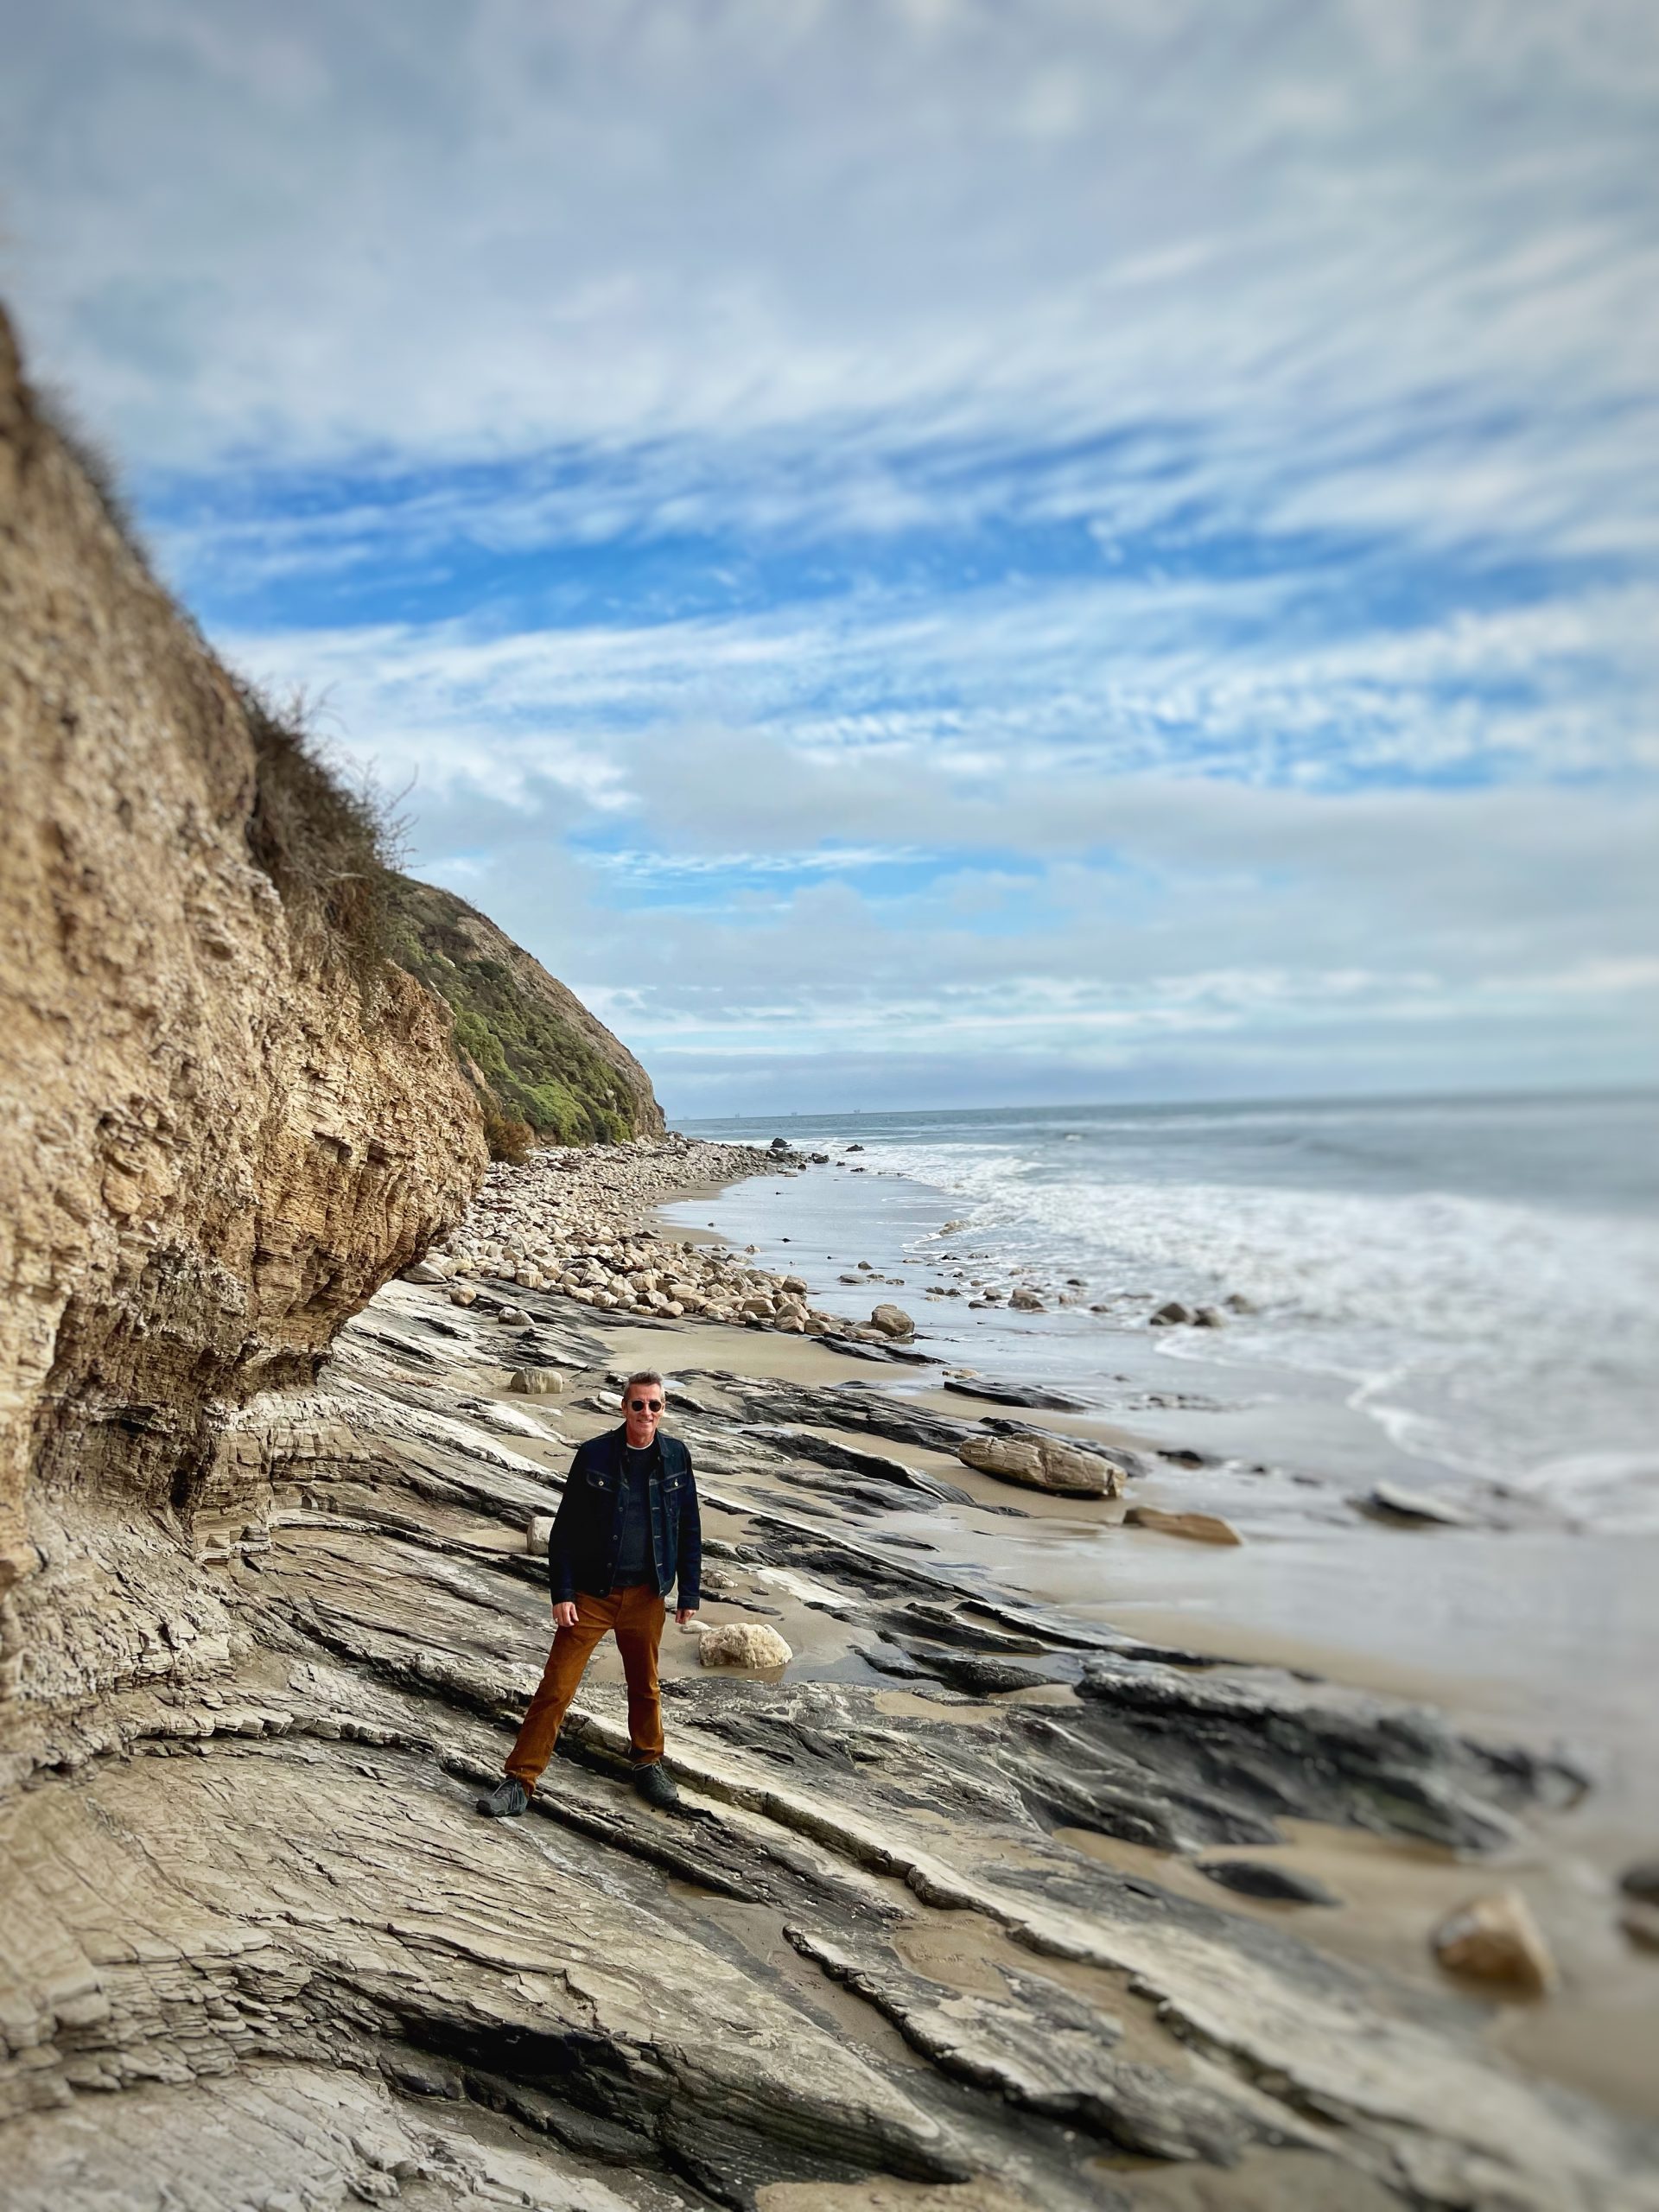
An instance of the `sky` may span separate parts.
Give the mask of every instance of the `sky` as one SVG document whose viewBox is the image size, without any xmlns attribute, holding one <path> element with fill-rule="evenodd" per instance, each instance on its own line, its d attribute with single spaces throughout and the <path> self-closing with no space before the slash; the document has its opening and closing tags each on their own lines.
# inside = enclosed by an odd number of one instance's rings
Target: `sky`
<svg viewBox="0 0 1659 2212">
<path fill-rule="evenodd" d="M 156 563 L 234 666 L 309 701 L 335 756 L 396 798 L 413 873 L 460 892 L 560 974 L 646 1062 L 670 1116 L 1632 1084 L 1659 1075 L 1659 10 L 1637 0 L 0 0 L 0 282 L 34 367 L 117 457 Z"/>
</svg>

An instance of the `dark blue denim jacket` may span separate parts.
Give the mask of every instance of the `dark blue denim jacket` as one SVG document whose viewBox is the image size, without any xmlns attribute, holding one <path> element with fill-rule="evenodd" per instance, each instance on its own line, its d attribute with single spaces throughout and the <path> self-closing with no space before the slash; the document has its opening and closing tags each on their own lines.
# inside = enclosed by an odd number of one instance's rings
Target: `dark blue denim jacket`
<svg viewBox="0 0 1659 2212">
<path fill-rule="evenodd" d="M 621 1527 L 626 1426 L 587 1440 L 575 1452 L 549 1541 L 549 1574 L 553 1603 L 574 1601 L 579 1590 L 603 1597 L 612 1589 Z M 665 1598 L 677 1579 L 679 1607 L 698 1607 L 700 1601 L 701 1539 L 699 1510 L 690 1454 L 680 1439 L 659 1432 L 648 1480 L 651 1541 L 656 1591 Z"/>
</svg>

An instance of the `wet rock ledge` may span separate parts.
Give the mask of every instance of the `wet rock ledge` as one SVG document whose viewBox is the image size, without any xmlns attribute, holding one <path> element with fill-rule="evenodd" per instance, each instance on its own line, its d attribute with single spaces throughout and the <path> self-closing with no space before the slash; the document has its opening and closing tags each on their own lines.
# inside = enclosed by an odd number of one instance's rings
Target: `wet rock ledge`
<svg viewBox="0 0 1659 2212">
<path fill-rule="evenodd" d="M 698 1326 L 698 1364 L 675 1361 L 688 1318 L 615 1311 L 557 1287 L 582 1238 L 606 1248 L 672 1166 L 664 1152 L 621 1152 L 498 1175 L 448 1252 L 480 1272 L 386 1287 L 345 1330 L 314 1385 L 251 1398 L 226 1434 L 247 1508 L 196 1535 L 146 1675 L 12 1719 L 0 1813 L 6 1916 L 0 1952 L 0 2150 L 10 2208 L 447 2206 L 976 2212 L 1132 2206 L 1611 2211 L 1659 2204 L 1651 2139 L 1506 2066 L 1475 2003 L 1335 1960 L 1307 1940 L 1292 1903 L 1270 1917 L 1183 1895 L 1155 1870 L 1206 1852 L 1234 1862 L 1308 1818 L 1487 1853 L 1580 1785 L 1566 1767 L 1459 1738 L 1430 1713 L 1264 1669 L 1211 1663 L 1023 1600 L 918 1534 L 973 1503 L 934 1464 L 985 1424 L 910 1404 L 865 1363 L 810 1384 L 743 1373 L 753 1336 Z M 694 1639 L 670 1629 L 664 1656 L 677 1812 L 650 1809 L 620 1783 L 626 1731 L 614 1672 L 595 1669 L 529 1818 L 485 1823 L 473 1811 L 540 1670 L 549 1632 L 544 1571 L 525 1531 L 556 1509 L 571 1444 L 614 1421 L 618 1332 L 645 1325 L 674 1380 L 675 1419 L 701 1470 L 709 1570 L 706 1618 L 775 1624 L 796 1657 L 764 1675 L 698 1666 Z"/>
</svg>

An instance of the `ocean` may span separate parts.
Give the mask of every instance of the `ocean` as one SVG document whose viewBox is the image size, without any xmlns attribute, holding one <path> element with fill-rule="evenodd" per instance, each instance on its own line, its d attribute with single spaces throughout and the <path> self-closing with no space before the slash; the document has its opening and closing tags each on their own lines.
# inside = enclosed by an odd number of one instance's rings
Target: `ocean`
<svg viewBox="0 0 1659 2212">
<path fill-rule="evenodd" d="M 699 1121 L 688 1132 L 827 1152 L 840 1166 L 738 1186 L 717 1204 L 678 1211 L 807 1274 L 816 1299 L 850 1313 L 867 1307 L 865 1290 L 838 1277 L 860 1255 L 913 1294 L 954 1287 L 967 1294 L 914 1310 L 942 1354 L 1002 1376 L 1064 1381 L 1102 1411 L 1182 1433 L 1209 1452 L 1305 1460 L 1352 1482 L 1373 1474 L 1424 1483 L 1465 1499 L 1505 1493 L 1612 1529 L 1659 1528 L 1659 1098 L 1626 1095 L 1006 1109 Z M 1149 1315 L 1167 1299 L 1218 1306 L 1231 1298 L 1224 1330 L 1148 1329 Z M 1021 1282 L 1039 1289 L 1049 1311 L 1027 1317 L 968 1306 L 967 1298 Z"/>
</svg>

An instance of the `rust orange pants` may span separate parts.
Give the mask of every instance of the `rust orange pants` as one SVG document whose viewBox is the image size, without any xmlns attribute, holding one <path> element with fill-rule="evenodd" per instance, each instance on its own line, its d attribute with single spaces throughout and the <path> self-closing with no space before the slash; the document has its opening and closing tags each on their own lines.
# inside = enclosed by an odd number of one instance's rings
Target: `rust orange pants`
<svg viewBox="0 0 1659 2212">
<path fill-rule="evenodd" d="M 558 1628 L 542 1679 L 524 1717 L 505 1770 L 532 1790 L 551 1756 L 561 1725 L 594 1650 L 607 1632 L 614 1633 L 625 1670 L 629 1726 L 634 1762 L 642 1764 L 657 1761 L 663 1754 L 664 1738 L 658 1662 L 666 1611 L 664 1599 L 649 1585 L 617 1590 L 604 1597 L 578 1592 L 576 1626 Z"/>
</svg>

